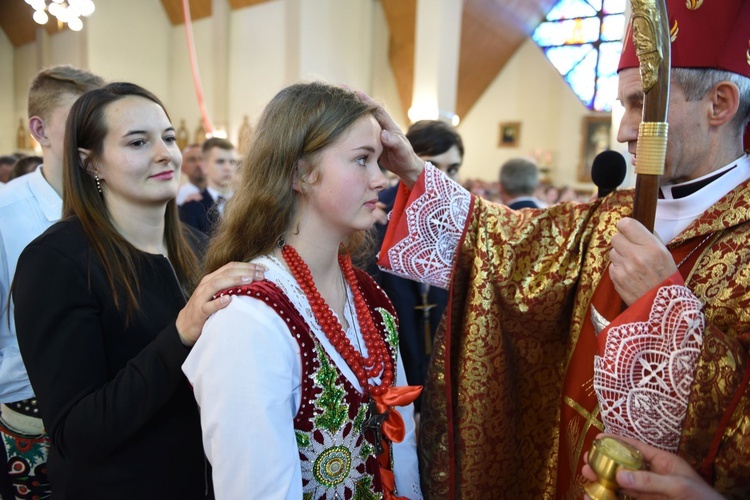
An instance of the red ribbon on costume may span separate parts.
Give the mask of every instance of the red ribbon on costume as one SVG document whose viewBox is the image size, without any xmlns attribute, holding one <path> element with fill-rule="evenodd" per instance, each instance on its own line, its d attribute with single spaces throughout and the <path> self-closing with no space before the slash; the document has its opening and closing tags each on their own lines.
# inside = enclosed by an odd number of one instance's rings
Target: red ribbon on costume
<svg viewBox="0 0 750 500">
<path fill-rule="evenodd" d="M 382 433 L 387 439 L 382 439 L 383 451 L 379 456 L 378 460 L 380 471 L 380 475 L 384 493 L 384 500 L 408 500 L 407 497 L 396 496 L 392 493 L 396 490 L 394 473 L 390 468 L 390 452 L 389 441 L 399 443 L 403 441 L 406 431 L 405 422 L 395 406 L 406 406 L 414 401 L 420 394 L 423 386 L 401 386 L 397 387 L 391 386 L 381 395 L 371 395 L 377 406 L 377 411 L 381 414 L 388 412 L 388 416 L 381 425 Z"/>
<path fill-rule="evenodd" d="M 391 386 L 381 395 L 371 395 L 376 404 L 378 412 L 382 414 L 388 411 L 388 417 L 382 424 L 382 430 L 384 435 L 393 442 L 399 443 L 403 441 L 406 431 L 404 421 L 400 414 L 394 407 L 397 406 L 405 406 L 413 402 L 420 394 L 422 390 L 422 386 Z"/>
</svg>

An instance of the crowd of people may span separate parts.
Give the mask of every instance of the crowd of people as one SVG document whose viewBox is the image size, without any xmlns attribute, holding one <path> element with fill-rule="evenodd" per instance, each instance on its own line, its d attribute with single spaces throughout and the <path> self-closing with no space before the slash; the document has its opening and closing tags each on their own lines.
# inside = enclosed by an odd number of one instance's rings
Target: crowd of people
<svg viewBox="0 0 750 500">
<path fill-rule="evenodd" d="M 42 157 L 34 155 L 28 155 L 18 152 L 11 155 L 6 155 L 0 156 L 0 187 L 11 180 L 31 172 L 41 165 L 43 161 Z"/>
<path fill-rule="evenodd" d="M 550 200 L 539 189 L 539 170 L 532 160 L 517 157 L 499 167 L 495 200 L 479 182 L 459 182 L 465 147 L 456 129 L 440 121 L 418 121 L 403 133 L 384 108 L 363 93 L 323 82 L 295 83 L 281 90 L 264 108 L 248 151 L 241 159 L 231 141 L 215 137 L 179 150 L 170 114 L 157 96 L 133 83 L 109 82 L 85 70 L 62 65 L 40 71 L 28 91 L 29 130 L 41 148 L 42 157 L 0 157 L 0 299 L 3 313 L 0 331 L 0 497 L 77 499 L 250 498 L 580 498 L 597 473 L 587 462 L 587 451 L 604 432 L 640 450 L 649 467 L 616 472 L 617 487 L 629 497 L 692 498 L 747 497 L 750 493 L 750 359 L 746 338 L 750 327 L 750 245 L 750 158 L 742 142 L 750 117 L 750 66 L 746 60 L 750 0 L 692 6 L 668 0 L 670 19 L 681 27 L 673 38 L 668 147 L 653 233 L 632 218 L 635 191 L 626 188 L 596 199 Z M 617 136 L 635 156 L 644 98 L 635 46 L 627 40 L 620 60 L 618 98 L 626 109 Z"/>
</svg>

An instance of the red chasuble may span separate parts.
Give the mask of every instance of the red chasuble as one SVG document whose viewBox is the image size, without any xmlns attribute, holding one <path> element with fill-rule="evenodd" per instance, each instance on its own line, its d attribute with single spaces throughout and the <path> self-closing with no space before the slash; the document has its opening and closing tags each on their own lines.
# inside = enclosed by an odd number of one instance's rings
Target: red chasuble
<svg viewBox="0 0 750 500">
<path fill-rule="evenodd" d="M 592 436 L 604 428 L 593 383 L 598 344 L 588 316 L 595 289 L 597 309 L 615 326 L 618 322 L 621 299 L 605 281 L 610 240 L 619 219 L 632 213 L 633 191 L 621 191 L 590 204 L 560 204 L 545 210 L 514 211 L 472 196 L 466 204 L 460 192 L 431 184 L 443 182 L 427 170 L 410 193 L 403 188 L 391 218 L 380 262 L 414 278 L 442 275 L 432 265 L 442 260 L 452 263 L 442 277 L 450 284 L 450 302 L 436 339 L 423 404 L 420 434 L 423 492 L 431 498 L 578 498 L 582 492 L 581 463 Z M 750 187 L 747 181 L 722 199 L 701 216 L 668 246 L 678 260 L 707 235 L 717 234 L 693 254 L 694 263 L 684 263 L 686 290 L 703 304 L 702 348 L 699 352 L 676 450 L 724 494 L 750 495 L 750 395 L 746 382 L 750 317 Z M 456 205 L 466 206 L 455 255 L 441 256 L 442 226 L 449 225 Z M 433 253 L 409 241 L 429 238 L 436 232 Z M 648 306 L 635 314 L 648 319 Z"/>
</svg>

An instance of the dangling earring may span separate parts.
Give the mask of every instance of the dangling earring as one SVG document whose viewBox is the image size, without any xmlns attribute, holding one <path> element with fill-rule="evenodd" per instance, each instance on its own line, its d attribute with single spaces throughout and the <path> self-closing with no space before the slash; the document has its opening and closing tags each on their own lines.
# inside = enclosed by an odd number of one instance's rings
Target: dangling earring
<svg viewBox="0 0 750 500">
<path fill-rule="evenodd" d="M 101 197 L 102 196 L 103 198 L 103 193 L 100 182 L 100 179 L 97 173 L 94 177 L 96 183 L 97 189 Z"/>
</svg>

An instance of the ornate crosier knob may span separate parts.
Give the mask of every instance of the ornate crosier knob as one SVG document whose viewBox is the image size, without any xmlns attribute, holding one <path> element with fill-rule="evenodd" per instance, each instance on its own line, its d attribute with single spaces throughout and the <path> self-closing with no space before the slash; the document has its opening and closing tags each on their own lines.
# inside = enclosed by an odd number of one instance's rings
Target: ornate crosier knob
<svg viewBox="0 0 750 500">
<path fill-rule="evenodd" d="M 586 492 L 592 500 L 618 500 L 617 491 L 619 487 L 615 478 L 617 471 L 623 468 L 635 470 L 641 469 L 645 463 L 640 451 L 629 444 L 612 437 L 603 437 L 594 441 L 588 456 L 589 465 L 598 477 L 596 482 L 588 483 L 585 487 Z"/>
</svg>

